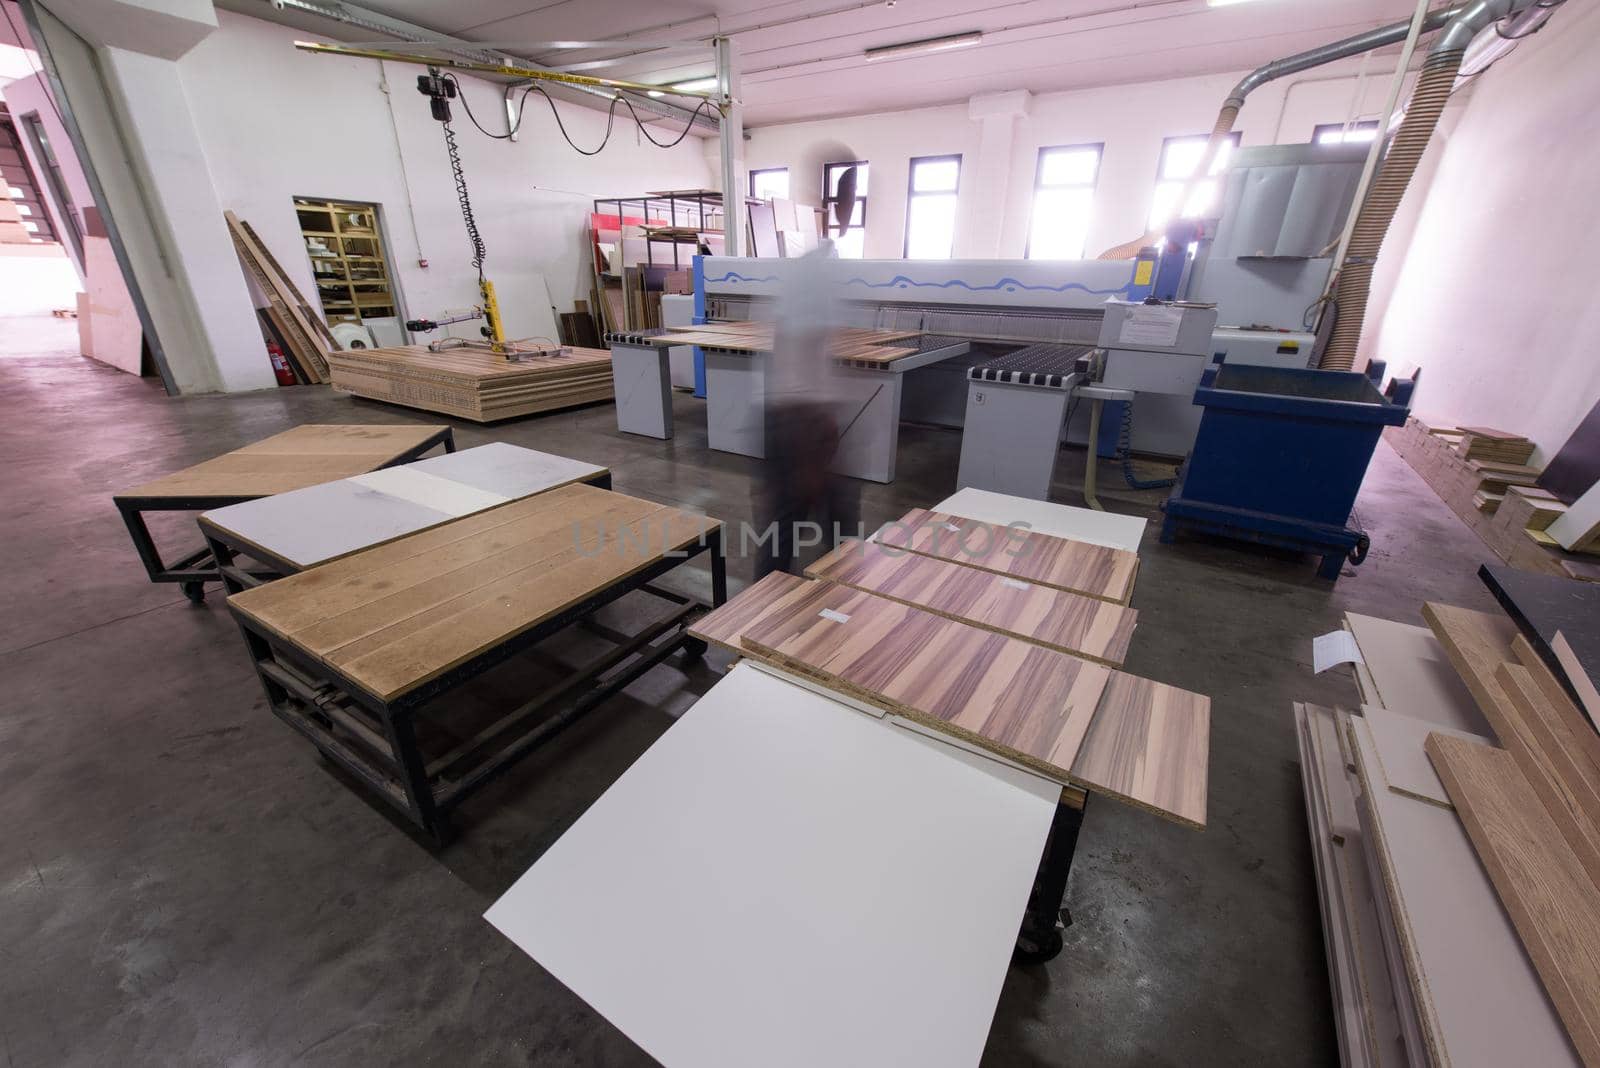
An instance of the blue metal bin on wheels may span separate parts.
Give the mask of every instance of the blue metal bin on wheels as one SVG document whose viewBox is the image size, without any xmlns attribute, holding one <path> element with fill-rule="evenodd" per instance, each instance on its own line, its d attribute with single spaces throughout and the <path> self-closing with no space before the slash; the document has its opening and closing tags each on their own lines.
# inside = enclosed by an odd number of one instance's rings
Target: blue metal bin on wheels
<svg viewBox="0 0 1600 1068">
<path fill-rule="evenodd" d="M 1221 364 L 1206 369 L 1193 401 L 1204 407 L 1196 442 L 1167 502 L 1161 540 L 1171 543 L 1181 528 L 1322 555 L 1321 578 L 1336 579 L 1346 558 L 1357 565 L 1367 556 L 1368 535 L 1345 526 L 1383 427 L 1405 423 L 1415 379 L 1392 382 L 1386 395 L 1376 387 L 1383 365 L 1376 363 L 1365 373 Z"/>
</svg>

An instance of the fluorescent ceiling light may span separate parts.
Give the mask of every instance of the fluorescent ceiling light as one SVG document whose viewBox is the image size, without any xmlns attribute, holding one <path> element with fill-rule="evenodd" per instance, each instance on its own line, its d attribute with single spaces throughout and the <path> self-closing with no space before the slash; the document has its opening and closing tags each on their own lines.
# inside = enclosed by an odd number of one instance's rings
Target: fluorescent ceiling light
<svg viewBox="0 0 1600 1068">
<path fill-rule="evenodd" d="M 660 98 L 665 95 L 663 91 L 653 89 L 647 91 L 647 96 L 654 98 Z"/>
<path fill-rule="evenodd" d="M 888 58 L 931 53 L 972 46 L 982 43 L 983 37 L 981 31 L 958 34 L 867 49 L 863 54 L 866 60 L 873 61 Z"/>
<path fill-rule="evenodd" d="M 718 85 L 717 77 L 713 76 L 674 84 L 670 86 L 671 89 L 684 92 L 703 92 L 715 89 Z"/>
</svg>

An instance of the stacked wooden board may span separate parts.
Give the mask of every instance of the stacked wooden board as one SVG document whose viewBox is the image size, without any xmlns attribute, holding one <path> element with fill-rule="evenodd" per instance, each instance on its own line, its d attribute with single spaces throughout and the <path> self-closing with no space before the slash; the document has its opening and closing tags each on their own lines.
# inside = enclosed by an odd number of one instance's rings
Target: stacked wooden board
<svg viewBox="0 0 1600 1068">
<path fill-rule="evenodd" d="M 350 350 L 329 354 L 333 388 L 356 396 L 446 414 L 482 423 L 611 399 L 613 395 L 610 353 L 604 350 L 570 348 L 555 356 L 526 357 L 514 361 L 478 348 L 452 348 L 433 353 L 424 344 L 382 349 Z"/>
<path fill-rule="evenodd" d="M 1072 572 L 1078 591 L 967 565 L 950 551 L 939 557 L 884 541 L 874 547 L 846 546 L 812 567 L 817 579 L 771 574 L 695 624 L 690 633 L 742 655 L 758 659 L 931 730 L 991 752 L 1054 780 L 1103 793 L 1189 826 L 1204 826 L 1209 742 L 1209 698 L 1114 670 L 1133 622 L 1123 606 L 1137 564 L 1133 553 L 1034 533 L 1028 552 L 1038 552 L 1051 579 L 1067 574 L 1059 562 L 1104 555 L 1111 565 Z M 1007 528 L 942 517 L 937 522 L 959 522 L 970 538 L 1003 544 Z M 897 524 L 913 545 L 929 546 L 915 531 L 929 513 L 916 509 Z"/>
<path fill-rule="evenodd" d="M 831 331 L 829 356 L 837 362 L 856 366 L 879 367 L 922 351 L 913 345 L 893 344 L 918 338 L 919 331 L 893 330 L 847 327 Z M 711 323 L 672 331 L 653 342 L 661 344 L 692 345 L 731 352 L 754 353 L 772 352 L 775 346 L 773 323 L 759 321 Z"/>
<path fill-rule="evenodd" d="M 1534 443 L 1526 437 L 1494 428 L 1466 426 L 1453 431 L 1442 429 L 1434 431 L 1441 436 L 1455 439 L 1457 451 L 1465 458 L 1519 465 L 1527 464 L 1534 450 Z"/>
<path fill-rule="evenodd" d="M 309 305 L 249 224 L 241 220 L 231 211 L 226 211 L 225 218 L 242 265 L 266 302 L 263 312 L 268 328 L 300 381 L 304 383 L 323 383 L 329 380 L 328 356 L 338 345 L 323 320 Z"/>
<path fill-rule="evenodd" d="M 1600 749 L 1600 740 L 1531 646 L 1505 617 L 1429 603 L 1423 612 L 1432 630 L 1353 615 L 1345 620 L 1363 656 L 1355 673 L 1365 704 L 1359 714 L 1296 705 L 1305 789 L 1344 1064 L 1421 1065 L 1600 1064 Z"/>
<path fill-rule="evenodd" d="M 1414 417 L 1401 427 L 1385 428 L 1385 439 L 1466 525 L 1473 529 L 1502 560 L 1525 570 L 1593 581 L 1600 580 L 1600 563 L 1591 552 L 1600 549 L 1600 541 L 1576 541 L 1585 552 L 1566 552 L 1547 530 L 1569 507 L 1536 484 L 1539 470 L 1522 462 L 1466 456 L 1462 450 L 1483 439 L 1453 431 L 1435 432 Z"/>
</svg>

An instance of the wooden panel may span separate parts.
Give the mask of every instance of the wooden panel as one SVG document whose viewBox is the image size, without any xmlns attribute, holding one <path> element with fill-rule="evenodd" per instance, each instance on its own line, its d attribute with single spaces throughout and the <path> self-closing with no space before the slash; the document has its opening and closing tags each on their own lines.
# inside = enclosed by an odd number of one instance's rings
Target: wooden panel
<svg viewBox="0 0 1600 1068">
<path fill-rule="evenodd" d="M 1491 740 L 1475 734 L 1444 729 L 1437 724 L 1407 716 L 1386 708 L 1366 705 L 1361 712 L 1372 737 L 1382 779 L 1389 789 L 1416 799 L 1448 808 L 1451 803 L 1424 750 L 1427 735 L 1437 732 L 1482 744 L 1491 744 Z"/>
<path fill-rule="evenodd" d="M 1013 529 L 916 508 L 877 533 L 873 540 L 926 555 L 1122 604 L 1129 600 L 1139 558 L 1130 552 Z"/>
<path fill-rule="evenodd" d="M 1074 779 L 1130 802 L 1201 828 L 1206 820 L 1209 744 L 1209 698 L 1121 672 L 1112 672 L 1089 729 L 1070 771 Z"/>
<path fill-rule="evenodd" d="M 697 1068 L 823 1068 L 846 1065 L 969 1068 L 980 1061 L 1059 792 L 1037 777 L 949 747 L 911 743 L 903 730 L 748 666 L 731 671 L 651 745 L 488 911 L 485 918 L 661 1064 Z"/>
<path fill-rule="evenodd" d="M 448 428 L 439 425 L 395 426 L 306 424 L 129 490 L 118 497 L 258 497 L 368 472 L 387 465 Z"/>
<path fill-rule="evenodd" d="M 1429 737 L 1426 747 L 1479 856 L 1577 1050 L 1587 1066 L 1600 1066 L 1600 894 L 1548 819 L 1542 804 L 1507 752 L 1437 735 Z"/>
<path fill-rule="evenodd" d="M 1430 629 L 1348 612 L 1344 616 L 1362 654 L 1363 661 L 1378 694 L 1371 702 L 1415 718 L 1480 735 L 1490 731 L 1472 696 L 1447 657 L 1439 642 Z"/>
<path fill-rule="evenodd" d="M 1573 759 L 1565 712 L 1575 715 L 1575 710 L 1552 707 L 1529 669 L 1518 662 L 1511 642 L 1518 636 L 1509 620 L 1467 610 L 1429 603 L 1423 613 L 1495 731 L 1501 745 L 1508 751 L 1582 866 L 1600 884 L 1600 801 L 1595 798 L 1594 786 Z"/>
<path fill-rule="evenodd" d="M 1347 724 L 1353 766 L 1360 782 L 1358 801 L 1365 847 L 1370 849 L 1376 904 L 1390 919 L 1384 926 L 1404 975 L 1404 992 L 1414 1004 L 1427 1056 L 1411 1059 L 1414 1068 L 1427 1064 L 1457 1068 L 1501 1068 L 1508 1065 L 1568 1066 L 1580 1063 L 1562 1025 L 1455 812 L 1382 788 L 1370 733 L 1362 717 L 1349 717 Z"/>
<path fill-rule="evenodd" d="M 530 357 L 513 361 L 480 349 L 449 349 L 432 354 L 424 344 L 384 349 L 351 350 L 329 354 L 333 388 L 359 396 L 486 422 L 612 398 L 610 351 L 573 348 L 558 356 Z"/>
<path fill-rule="evenodd" d="M 821 581 L 794 587 L 791 580 L 768 577 L 710 616 L 692 634 L 730 643 L 737 635 L 740 650 L 858 699 L 989 750 L 1059 780 L 1074 782 L 1190 826 L 1204 825 L 1209 712 L 1208 698 L 1126 676 L 1102 665 L 970 626 L 872 595 Z M 1074 763 L 1092 723 L 1097 735 L 1093 753 L 1082 769 Z M 762 607 L 745 619 L 745 597 Z M 1109 702 L 1101 702 L 1110 682 L 1120 679 Z"/>
<path fill-rule="evenodd" d="M 745 589 L 722 605 L 696 620 L 688 629 L 691 635 L 739 654 L 743 652 L 741 638 L 743 631 L 772 607 L 779 606 L 790 596 L 803 596 L 800 592 L 813 586 L 806 579 L 781 572 L 773 572 Z"/>
<path fill-rule="evenodd" d="M 586 485 L 572 485 L 450 522 L 234 596 L 229 604 L 300 651 L 341 672 L 348 681 L 389 701 L 610 587 L 672 551 L 692 544 L 720 525 L 717 521 Z"/>
<path fill-rule="evenodd" d="M 847 541 L 807 569 L 807 575 L 845 585 L 1038 644 L 1119 666 L 1125 657 L 1138 614 L 1133 609 L 870 542 Z"/>
</svg>

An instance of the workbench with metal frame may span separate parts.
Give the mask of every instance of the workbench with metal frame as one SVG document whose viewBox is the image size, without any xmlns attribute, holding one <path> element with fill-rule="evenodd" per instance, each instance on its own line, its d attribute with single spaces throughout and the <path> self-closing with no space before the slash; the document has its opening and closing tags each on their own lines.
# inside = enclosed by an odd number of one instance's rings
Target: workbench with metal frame
<svg viewBox="0 0 1600 1068">
<path fill-rule="evenodd" d="M 696 555 L 710 553 L 713 608 L 727 598 L 721 522 L 590 486 L 573 484 L 444 523 L 231 596 L 227 602 L 243 634 L 272 711 L 440 846 L 450 838 L 448 812 L 534 749 L 681 647 L 692 660 L 706 649 L 686 631 L 707 606 L 653 583 Z M 633 591 L 669 602 L 668 611 L 531 700 L 505 713 L 441 754 L 425 755 L 417 737 L 417 718 L 426 705 Z"/>
<path fill-rule="evenodd" d="M 222 578 L 208 546 L 194 550 L 170 562 L 164 560 L 145 522 L 146 513 L 206 511 L 412 461 L 442 443 L 447 453 L 456 451 L 452 427 L 446 426 L 305 424 L 113 496 L 151 582 L 179 583 L 185 595 L 197 604 L 204 600 L 204 583 Z"/>
<path fill-rule="evenodd" d="M 843 358 L 834 361 L 832 382 L 840 388 L 844 425 L 833 469 L 839 474 L 882 483 L 894 482 L 904 373 L 970 352 L 970 343 L 962 338 L 918 334 L 906 341 L 884 342 L 895 348 L 913 348 L 912 352 L 884 361 Z M 726 346 L 713 340 L 696 340 L 704 358 L 708 448 L 756 458 L 765 458 L 767 370 L 774 353 L 754 346 L 768 343 L 763 337 L 740 337 L 730 334 Z M 607 335 L 615 353 L 624 352 L 622 366 L 641 366 L 647 374 L 633 394 L 652 405 L 667 374 L 664 353 L 670 347 L 686 343 L 675 338 L 706 328 Z M 630 425 L 642 427 L 666 426 L 665 436 L 671 437 L 670 399 L 662 394 L 666 415 L 632 416 Z M 618 383 L 619 428 L 624 429 L 623 391 Z M 645 428 L 632 431 L 660 436 Z"/>
<path fill-rule="evenodd" d="M 605 490 L 611 488 L 610 468 L 498 442 L 202 513 L 198 522 L 229 594 L 474 513 L 574 483 L 586 483 Z M 260 567 L 241 566 L 240 556 L 259 563 Z"/>
<path fill-rule="evenodd" d="M 741 1064 L 755 1058 L 786 1065 L 844 1062 L 970 1065 L 980 1059 L 1008 964 L 1046 961 L 1061 951 L 1064 897 L 1090 791 L 1045 777 L 994 752 L 754 656 L 740 660 L 504 893 L 484 918 L 664 1065 Z M 1147 521 L 965 488 L 934 509 L 1132 551 L 1141 541 Z M 797 1004 L 807 1006 L 807 1028 L 774 1048 Z M 760 955 L 748 955 L 751 928 L 762 930 Z M 648 878 L 654 892 L 640 900 L 633 889 Z M 620 912 L 638 916 L 636 925 L 616 925 Z"/>
</svg>

